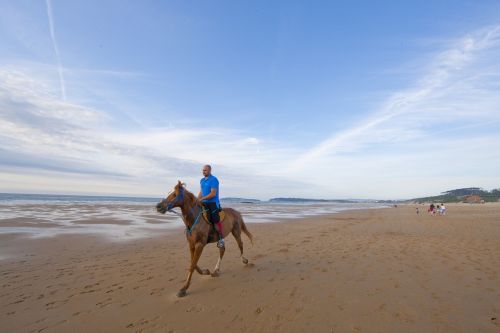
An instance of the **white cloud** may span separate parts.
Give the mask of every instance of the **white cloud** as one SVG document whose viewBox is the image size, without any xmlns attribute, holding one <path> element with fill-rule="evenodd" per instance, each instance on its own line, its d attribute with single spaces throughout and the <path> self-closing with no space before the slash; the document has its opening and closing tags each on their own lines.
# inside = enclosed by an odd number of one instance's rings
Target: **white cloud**
<svg viewBox="0 0 500 333">
<path fill-rule="evenodd" d="M 197 190 L 201 164 L 211 163 L 224 186 L 223 196 L 249 196 L 263 198 L 275 196 L 397 198 L 429 194 L 456 187 L 469 186 L 497 187 L 500 181 L 496 168 L 500 165 L 500 98 L 499 27 L 489 27 L 449 43 L 448 48 L 436 54 L 432 61 L 422 68 L 423 75 L 416 78 L 414 87 L 393 92 L 379 108 L 359 123 L 334 135 L 306 151 L 300 151 L 293 142 L 271 142 L 234 128 L 199 128 L 195 126 L 143 127 L 135 129 L 120 129 L 112 115 L 104 110 L 89 107 L 84 103 L 60 99 L 60 82 L 51 81 L 49 72 L 56 67 L 27 64 L 0 68 L 0 190 L 24 191 L 155 195 L 166 191 L 179 179 L 186 181 L 192 190 Z M 96 74 L 128 77 L 138 73 L 66 69 L 69 78 Z"/>
<path fill-rule="evenodd" d="M 423 75 L 416 80 L 415 87 L 394 92 L 379 109 L 359 124 L 335 134 L 301 155 L 288 169 L 289 174 L 310 174 L 314 168 L 310 166 L 329 165 L 329 170 L 335 170 L 339 162 L 348 165 L 340 177 L 365 184 L 370 181 L 366 175 L 378 177 L 380 172 L 373 174 L 370 170 L 382 170 L 377 166 L 382 162 L 378 156 L 367 156 L 367 152 L 376 152 L 381 155 L 391 154 L 398 159 L 401 155 L 400 146 L 412 149 L 418 160 L 425 159 L 426 149 L 430 149 L 435 159 L 440 161 L 442 168 L 452 168 L 457 165 L 442 160 L 451 157 L 449 148 L 457 143 L 461 148 L 454 152 L 462 156 L 465 152 L 472 154 L 484 164 L 500 162 L 485 151 L 483 155 L 476 154 L 472 140 L 478 137 L 482 143 L 499 150 L 500 140 L 498 128 L 500 120 L 500 96 L 498 88 L 500 65 L 498 58 L 500 54 L 500 26 L 492 26 L 472 33 L 451 43 L 451 47 L 438 53 L 431 62 L 422 71 Z M 458 131 L 465 126 L 483 128 L 497 124 L 497 133 L 471 133 Z M 405 171 L 422 170 L 414 165 L 403 167 Z M 402 182 L 411 181 L 411 177 L 401 176 L 396 177 Z M 391 191 L 395 194 L 404 196 L 405 191 Z M 457 141 L 454 136 L 464 137 L 464 141 Z M 393 175 L 400 169 L 390 168 Z M 332 184 L 340 178 L 333 176 Z M 418 142 L 421 146 L 414 147 L 413 142 Z M 347 159 L 343 154 L 350 154 Z M 373 194 L 377 191 L 366 191 Z"/>
<path fill-rule="evenodd" d="M 498 60 L 500 41 L 500 26 L 494 26 L 477 31 L 454 42 L 450 49 L 440 52 L 428 66 L 414 88 L 395 92 L 386 101 L 376 113 L 368 116 L 364 122 L 334 135 L 304 153 L 292 164 L 291 171 L 297 171 L 317 159 L 329 154 L 346 151 L 356 151 L 368 145 L 384 142 L 403 141 L 420 138 L 429 134 L 425 129 L 438 122 L 444 124 L 460 121 L 474 121 L 487 119 L 498 121 L 500 117 L 500 97 L 497 86 L 489 86 L 500 81 Z M 484 55 L 485 51 L 494 51 L 493 56 Z"/>
<path fill-rule="evenodd" d="M 258 139 L 254 137 L 250 137 L 243 140 L 244 144 L 247 144 L 256 145 L 260 143 L 260 139 L 259 141 Z"/>
<path fill-rule="evenodd" d="M 43 182 L 50 191 L 67 189 L 89 191 L 89 184 L 97 185 L 92 192 L 110 193 L 116 191 L 125 191 L 124 194 L 145 193 L 155 194 L 181 178 L 196 187 L 201 173 L 201 164 L 212 163 L 228 184 L 227 188 L 234 190 L 225 195 L 236 195 L 247 186 L 250 179 L 253 183 L 276 184 L 281 181 L 279 177 L 269 177 L 261 167 L 279 164 L 284 152 L 265 144 L 260 140 L 227 128 L 196 129 L 170 127 L 166 128 L 143 128 L 136 130 L 120 130 L 113 125 L 114 118 L 105 112 L 66 101 L 60 100 L 50 80 L 33 76 L 32 72 L 26 69 L 0 68 L 0 140 L 2 155 L 0 161 L 2 184 L 16 191 L 21 187 L 38 189 Z M 262 189 L 247 192 L 260 196 L 267 195 Z M 12 179 L 24 180 L 15 187 L 12 183 Z M 26 174 L 30 177 L 12 177 L 12 174 Z M 32 174 L 33 170 L 45 171 L 39 175 Z M 58 171 L 62 177 L 54 182 Z M 84 187 L 82 177 L 89 180 Z M 239 182 L 243 177 L 246 182 Z M 270 194 L 274 189 L 267 189 Z"/>
</svg>

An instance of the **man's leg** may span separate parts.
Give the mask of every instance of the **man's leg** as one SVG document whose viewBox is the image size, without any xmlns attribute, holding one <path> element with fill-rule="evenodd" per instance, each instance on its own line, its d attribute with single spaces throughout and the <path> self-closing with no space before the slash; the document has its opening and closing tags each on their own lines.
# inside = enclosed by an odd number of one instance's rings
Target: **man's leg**
<svg viewBox="0 0 500 333">
<path fill-rule="evenodd" d="M 210 203 L 210 215 L 211 221 L 215 226 L 219 234 L 220 239 L 219 237 L 218 247 L 221 248 L 225 246 L 224 242 L 223 235 L 222 223 L 220 222 L 219 213 L 219 208 L 216 203 Z"/>
</svg>

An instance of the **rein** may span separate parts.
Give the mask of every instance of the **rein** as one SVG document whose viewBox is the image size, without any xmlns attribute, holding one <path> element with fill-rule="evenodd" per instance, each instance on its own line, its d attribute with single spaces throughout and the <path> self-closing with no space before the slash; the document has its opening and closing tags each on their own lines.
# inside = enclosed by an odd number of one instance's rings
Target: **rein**
<svg viewBox="0 0 500 333">
<path fill-rule="evenodd" d="M 186 234 L 187 232 L 190 236 L 191 235 L 193 230 L 194 230 L 194 227 L 198 224 L 200 217 L 205 209 L 201 208 L 199 213 L 195 220 L 195 221 L 191 227 L 190 229 L 187 225 L 186 223 Z M 191 212 L 192 214 L 192 211 Z"/>
<path fill-rule="evenodd" d="M 200 211 L 195 219 L 195 220 L 191 227 L 189 227 L 185 220 L 183 215 L 178 213 L 178 212 L 172 210 L 174 204 L 183 200 L 184 198 L 184 189 L 182 189 L 180 193 L 173 201 L 168 204 L 167 208 L 167 212 L 171 212 L 181 217 L 184 222 L 186 226 L 186 233 L 190 235 L 191 235 L 195 227 L 198 223 L 205 209 L 204 206 L 200 207 Z M 194 207 L 189 207 L 191 208 L 190 213 L 191 216 L 194 217 L 193 208 Z"/>
</svg>

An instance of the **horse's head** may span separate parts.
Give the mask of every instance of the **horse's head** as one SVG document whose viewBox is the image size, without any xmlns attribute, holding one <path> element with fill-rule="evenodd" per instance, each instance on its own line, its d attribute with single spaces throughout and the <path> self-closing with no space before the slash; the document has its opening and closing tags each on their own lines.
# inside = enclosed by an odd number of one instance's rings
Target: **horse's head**
<svg viewBox="0 0 500 333">
<path fill-rule="evenodd" d="M 185 191 L 184 184 L 180 181 L 178 181 L 174 188 L 168 195 L 166 198 L 161 200 L 156 206 L 156 210 L 164 215 L 168 211 L 176 207 L 181 207 L 184 203 L 185 195 L 186 189 Z"/>
</svg>

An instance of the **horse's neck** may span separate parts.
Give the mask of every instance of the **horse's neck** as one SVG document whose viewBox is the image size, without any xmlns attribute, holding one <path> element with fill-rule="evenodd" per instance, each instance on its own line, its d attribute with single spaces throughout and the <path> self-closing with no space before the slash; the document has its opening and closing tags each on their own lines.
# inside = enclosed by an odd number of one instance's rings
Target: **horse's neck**
<svg viewBox="0 0 500 333">
<path fill-rule="evenodd" d="M 193 202 L 185 202 L 183 206 L 181 208 L 182 214 L 184 218 L 184 221 L 187 227 L 191 227 L 200 213 L 200 211 L 201 207 L 200 207 Z"/>
</svg>

